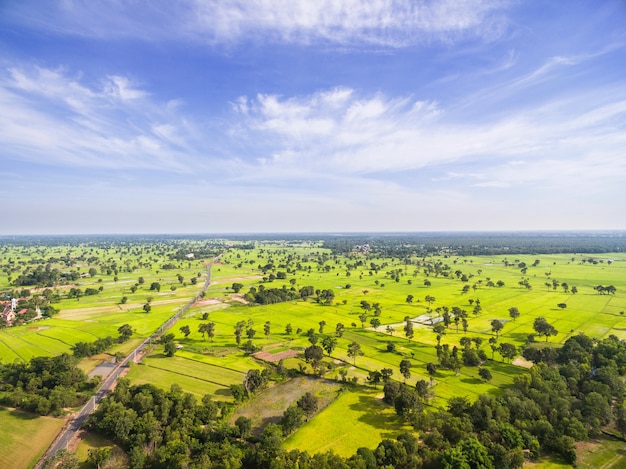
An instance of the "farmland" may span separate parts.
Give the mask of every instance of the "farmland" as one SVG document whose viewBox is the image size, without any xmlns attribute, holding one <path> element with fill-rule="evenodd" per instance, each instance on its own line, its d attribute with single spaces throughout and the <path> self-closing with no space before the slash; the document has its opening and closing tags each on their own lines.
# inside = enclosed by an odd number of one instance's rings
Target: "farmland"
<svg viewBox="0 0 626 469">
<path fill-rule="evenodd" d="M 521 358 L 522 348 L 556 348 L 580 332 L 599 340 L 613 336 L 626 340 L 626 255 L 622 253 L 568 254 L 463 255 L 445 251 L 419 255 L 382 255 L 361 250 L 338 255 L 318 241 L 285 242 L 280 240 L 246 244 L 238 242 L 211 244 L 211 255 L 223 254 L 213 268 L 211 288 L 169 331 L 178 347 L 173 356 L 167 356 L 159 344 L 126 374 L 132 384 L 149 384 L 168 392 L 175 385 L 199 399 L 208 394 L 236 417 L 258 415 L 251 407 L 282 409 L 277 413 L 253 421 L 253 434 L 260 436 L 264 428 L 306 391 L 305 387 L 281 404 L 276 403 L 277 389 L 302 375 L 316 375 L 321 387 L 312 390 L 325 400 L 322 409 L 285 440 L 284 447 L 314 453 L 330 451 L 347 458 L 362 446 L 374 449 L 381 439 L 392 439 L 412 428 L 410 423 L 382 401 L 382 383 L 376 387 L 374 371 L 391 369 L 393 381 L 415 388 L 420 381 L 430 383 L 426 412 L 447 408 L 450 398 L 465 397 L 472 403 L 481 395 L 498 396 L 533 364 Z M 52 304 L 59 311 L 51 317 L 0 330 L 0 356 L 4 363 L 69 352 L 74 344 L 116 335 L 120 325 L 129 324 L 134 332 L 133 341 L 150 336 L 201 288 L 206 259 L 171 260 L 172 252 L 192 253 L 196 244 L 164 246 L 158 253 L 145 244 L 129 247 L 4 247 L 2 264 L 17 266 L 1 282 L 7 291 L 22 269 L 39 258 L 75 258 L 69 270 L 93 273 L 52 289 L 58 295 Z M 242 403 L 234 403 L 233 391 L 251 371 L 269 369 L 273 385 Z M 257 304 L 254 292 L 275 290 L 299 292 L 310 285 L 314 294 L 269 304 Z M 480 357 L 480 367 L 462 362 L 450 367 L 439 366 L 442 354 L 468 351 Z M 336 342 L 316 366 L 301 354 L 314 343 L 321 345 L 327 336 Z M 533 324 L 541 316 L 558 332 L 554 335 L 539 336 Z M 102 288 L 99 294 L 67 299 L 67 292 L 71 288 Z M 501 343 L 514 345 L 515 357 L 502 356 Z M 292 351 L 298 356 L 274 362 L 271 355 Z M 200 325 L 213 323 L 213 336 L 202 333 Z M 130 351 L 131 345 L 119 344 L 107 352 Z M 597 285 L 613 285 L 615 293 L 599 292 Z M 88 372 L 96 362 L 84 359 L 81 367 Z M 320 301 L 323 291 L 331 291 L 331 301 Z M 125 269 L 107 271 L 113 260 Z M 254 357 L 257 351 L 267 352 L 262 361 Z M 428 364 L 438 364 L 435 373 L 429 373 Z M 478 371 L 489 370 L 490 379 L 483 378 Z M 328 386 L 339 386 L 343 392 L 330 392 Z M 402 361 L 408 361 L 410 369 L 401 370 Z M 510 308 L 519 310 L 519 317 L 510 315 Z M 494 332 L 494 319 L 503 326 Z M 352 354 L 355 342 L 361 353 Z M 235 335 L 239 323 L 243 336 Z M 154 281 L 160 290 L 149 290 Z M 29 293 L 43 292 L 42 286 Z M 172 262 L 174 269 L 162 269 Z"/>
</svg>

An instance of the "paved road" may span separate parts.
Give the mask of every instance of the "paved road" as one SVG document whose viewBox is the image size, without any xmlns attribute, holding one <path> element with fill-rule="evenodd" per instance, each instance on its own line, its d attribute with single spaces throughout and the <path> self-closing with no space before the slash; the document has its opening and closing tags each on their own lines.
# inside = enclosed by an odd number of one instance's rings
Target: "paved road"
<svg viewBox="0 0 626 469">
<path fill-rule="evenodd" d="M 164 332 L 172 327 L 181 317 L 204 293 L 210 285 L 211 279 L 211 271 L 213 264 L 220 256 L 217 256 L 207 267 L 207 274 L 205 283 L 201 292 L 192 299 L 173 316 L 163 324 L 159 328 L 156 332 L 146 339 L 137 347 L 121 362 L 115 367 L 103 381 L 100 387 L 96 393 L 63 429 L 42 457 L 34 467 L 36 469 L 40 468 L 44 460 L 49 456 L 56 454 L 57 451 L 67 448 L 69 443 L 80 429 L 87 418 L 95 409 L 97 405 L 108 393 L 112 388 L 117 380 L 124 371 L 129 361 L 134 361 L 136 357 L 140 355 L 150 343 L 157 340 Z"/>
</svg>

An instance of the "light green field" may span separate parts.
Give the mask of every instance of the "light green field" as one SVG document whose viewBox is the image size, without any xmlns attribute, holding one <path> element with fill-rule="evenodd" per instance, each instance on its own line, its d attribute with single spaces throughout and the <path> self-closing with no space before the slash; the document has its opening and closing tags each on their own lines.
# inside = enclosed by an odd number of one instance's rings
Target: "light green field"
<svg viewBox="0 0 626 469">
<path fill-rule="evenodd" d="M 312 453 L 332 451 L 344 457 L 351 456 L 357 448 L 364 447 L 375 448 L 380 441 L 385 438 L 394 438 L 403 431 L 411 431 L 410 427 L 404 426 L 401 420 L 390 406 L 382 402 L 380 389 L 355 392 L 348 391 L 344 392 L 323 411 L 304 425 L 291 437 L 284 443 L 287 450 L 295 449 L 306 450 Z"/>
<path fill-rule="evenodd" d="M 626 443 L 612 438 L 605 437 L 587 442 L 582 442 L 577 445 L 577 467 L 584 469 L 622 469 L 626 467 Z"/>
<path fill-rule="evenodd" d="M 97 434 L 91 432 L 83 431 L 80 437 L 80 442 L 75 452 L 75 454 L 79 461 L 83 462 L 82 467 L 90 467 L 87 462 L 89 455 L 89 451 L 93 449 L 104 448 L 108 448 L 111 452 L 111 456 L 107 462 L 111 467 L 126 467 L 128 458 L 127 457 L 121 448 L 109 440 Z M 113 460 L 118 462 L 118 465 L 114 465 Z"/>
<path fill-rule="evenodd" d="M 64 420 L 48 417 L 40 417 L 20 411 L 0 408 L 0 462 L 0 466 L 4 469 L 23 469 L 34 465 L 54 439 L 64 424 Z"/>
<path fill-rule="evenodd" d="M 468 311 L 468 331 L 450 324 L 440 342 L 459 347 L 463 336 L 482 338 L 481 348 L 490 357 L 491 320 L 498 319 L 505 323 L 498 340 L 521 346 L 526 343 L 536 317 L 543 316 L 560 332 L 548 342 L 557 346 L 579 331 L 600 339 L 612 334 L 626 338 L 626 254 L 580 255 L 535 255 L 444 257 L 427 257 L 424 262 L 449 266 L 449 276 L 425 274 L 424 268 L 396 259 L 365 258 L 362 254 L 349 258 L 329 256 L 319 264 L 315 254 L 330 254 L 316 244 L 303 244 L 296 247 L 259 243 L 257 250 L 230 249 L 212 269 L 212 283 L 203 302 L 190 309 L 171 331 L 181 348 L 172 359 L 164 357 L 160 345 L 127 375 L 133 383 L 152 383 L 166 390 L 175 383 L 199 397 L 208 393 L 221 400 L 231 400 L 230 385 L 241 383 L 247 370 L 263 366 L 237 348 L 233 331 L 237 321 L 251 321 L 256 332 L 252 344 L 266 351 L 303 350 L 310 345 L 305 332 L 312 328 L 318 334 L 321 320 L 325 322 L 324 334 L 334 335 L 336 323 L 344 323 L 345 331 L 331 357 L 323 359 L 333 367 L 326 377 L 334 379 L 342 368 L 364 385 L 369 371 L 392 368 L 394 380 L 403 381 L 398 368 L 401 360 L 409 359 L 413 366 L 407 384 L 412 385 L 419 379 L 429 379 L 425 364 L 438 362 L 435 346 L 438 341 L 430 326 L 415 323 L 415 337 L 409 341 L 403 331 L 404 317 L 439 316 L 437 308 L 457 306 Z M 35 355 L 52 355 L 67 351 L 78 341 L 91 341 L 107 335 L 116 336 L 118 327 L 128 322 L 136 332 L 136 341 L 151 334 L 201 289 L 202 275 L 195 286 L 179 284 L 175 274 L 180 273 L 186 278 L 206 271 L 202 262 L 177 262 L 178 269 L 166 270 L 158 267 L 167 261 L 147 249 L 124 255 L 94 248 L 92 255 L 137 267 L 131 272 L 121 271 L 116 282 L 112 276 L 99 272 L 94 278 L 80 278 L 80 288 L 104 286 L 100 295 L 63 300 L 57 305 L 62 311 L 52 319 L 0 331 L 0 357 L 3 361 L 26 360 Z M 380 439 L 394 436 L 403 428 L 390 408 L 377 399 L 382 390 L 358 385 L 355 390 L 344 394 L 287 440 L 286 447 L 316 452 L 332 449 L 339 454 L 350 455 L 360 446 L 375 447 Z M 484 365 L 494 375 L 490 384 L 478 379 L 478 367 L 462 367 L 459 374 L 440 369 L 434 377 L 435 398 L 429 404 L 442 408 L 451 396 L 467 396 L 471 401 L 482 393 L 498 393 L 526 369 L 504 362 L 497 352 Z M 240 300 L 250 287 L 299 289 L 307 285 L 336 292 L 333 305 L 323 306 L 310 301 L 296 301 L 260 306 L 248 306 Z M 361 301 L 381 304 L 380 325 L 375 331 L 368 324 L 374 313 L 368 310 L 366 324 L 361 325 Z M 271 262 L 277 271 L 288 272 L 286 280 L 265 281 L 259 267 Z M 211 341 L 201 336 L 197 326 L 208 321 L 215 322 L 215 338 Z M 365 355 L 353 359 L 347 356 L 347 347 L 353 340 L 360 344 Z M 599 295 L 592 287 L 612 284 L 618 289 L 615 295 Z M 577 295 L 551 286 L 552 279 L 578 288 Z M 285 366 L 295 368 L 306 364 L 299 358 L 286 359 Z M 25 250 L 14 255 L 18 259 L 36 258 L 35 253 Z M 507 310 L 515 305 L 522 315 L 513 322 Z M 141 308 L 149 296 L 152 300 L 152 312 L 146 315 Z M 129 291 L 140 275 L 146 279 L 134 294 Z M 135 342 L 130 341 L 109 351 L 129 351 Z M 504 263 L 526 262 L 527 273 Z M 161 282 L 161 292 L 147 290 L 153 280 Z M 245 285 L 237 296 L 229 287 L 235 282 Z M 49 250 L 47 255 L 66 254 L 66 247 Z M 263 334 L 263 326 L 268 320 L 272 326 L 268 338 Z M 480 300 L 482 310 L 477 315 L 472 312 L 476 300 Z M 179 329 L 189 325 L 191 333 L 187 339 Z M 89 269 L 88 262 L 77 263 L 82 273 Z M 387 352 L 387 341 L 396 345 L 396 352 Z M 294 327 L 291 336 L 284 333 L 287 323 Z M 363 264 L 348 270 L 346 263 L 353 264 L 360 260 Z M 382 266 L 378 271 L 370 269 L 370 262 Z M 431 306 L 425 300 L 427 294 L 435 298 Z M 526 278 L 533 289 L 519 285 Z M 128 296 L 127 304 L 118 304 L 122 296 Z M 406 302 L 407 295 L 414 295 L 412 305 Z M 397 281 L 390 276 L 393 271 L 400 273 Z M 585 261 L 590 258 L 603 261 L 596 264 Z M 505 286 L 487 286 L 501 280 Z M 393 335 L 385 332 L 388 325 L 394 329 Z M 201 319 L 203 312 L 210 314 L 207 321 Z M 557 303 L 566 303 L 567 309 L 558 308 Z M 468 277 L 465 283 L 455 271 Z"/>
</svg>

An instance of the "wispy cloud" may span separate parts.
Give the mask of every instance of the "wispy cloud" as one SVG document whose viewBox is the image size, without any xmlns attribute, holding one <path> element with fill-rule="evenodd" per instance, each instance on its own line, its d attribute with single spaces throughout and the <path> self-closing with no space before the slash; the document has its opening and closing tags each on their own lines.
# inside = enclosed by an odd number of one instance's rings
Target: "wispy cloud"
<svg viewBox="0 0 626 469">
<path fill-rule="evenodd" d="M 453 166 L 481 165 L 480 172 L 468 171 L 465 177 L 470 185 L 494 188 L 551 183 L 572 185 L 591 180 L 615 180 L 626 175 L 626 163 L 619 159 L 620 148 L 626 148 L 626 88 L 597 90 L 582 101 L 571 96 L 555 97 L 552 101 L 534 106 L 521 105 L 503 117 L 499 115 L 460 123 L 453 112 L 433 102 L 416 100 L 411 97 L 361 96 L 355 90 L 340 88 L 305 96 L 283 98 L 275 95 L 260 95 L 253 99 L 241 98 L 233 108 L 240 118 L 238 125 L 245 123 L 248 140 L 256 142 L 266 142 L 265 156 L 258 161 L 261 170 L 253 173 L 252 178 L 275 178 L 282 174 L 292 178 L 299 173 L 307 174 L 318 169 L 339 174 L 385 178 L 384 174 L 419 170 L 423 168 L 438 168 L 443 178 L 463 176 Z M 559 171 L 563 177 L 555 181 L 554 175 Z M 610 95 L 612 103 L 605 102 Z"/>
<path fill-rule="evenodd" d="M 51 2 L 36 11 L 25 7 L 13 7 L 9 12 L 14 19 L 42 28 L 51 29 L 64 34 L 76 34 L 94 37 L 135 37 L 146 40 L 160 40 L 183 39 L 215 44 L 230 44 L 253 40 L 302 44 L 325 43 L 333 45 L 398 47 L 435 41 L 454 42 L 464 38 L 480 38 L 491 40 L 501 36 L 507 26 L 506 11 L 511 2 L 504 0 L 351 0 L 345 1 L 323 0 L 316 1 L 304 0 L 237 0 L 226 2 L 218 0 L 185 0 L 176 2 L 139 0 L 123 2 L 66 0 Z"/>
<path fill-rule="evenodd" d="M 92 85 L 87 84 L 84 78 L 72 75 L 63 69 L 51 69 L 29 66 L 13 66 L 0 75 L 0 140 L 5 156 L 50 165 L 67 165 L 115 169 L 138 168 L 185 171 L 185 160 L 190 157 L 189 146 L 192 141 L 189 125 L 166 103 L 159 103 L 148 99 L 148 94 L 127 77 L 109 76 Z"/>
</svg>

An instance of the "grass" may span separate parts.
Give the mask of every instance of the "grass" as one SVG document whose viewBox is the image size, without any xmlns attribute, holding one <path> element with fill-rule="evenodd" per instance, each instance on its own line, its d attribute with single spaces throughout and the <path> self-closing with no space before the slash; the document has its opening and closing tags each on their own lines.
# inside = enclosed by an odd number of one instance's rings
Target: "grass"
<svg viewBox="0 0 626 469">
<path fill-rule="evenodd" d="M 347 262 L 364 261 L 358 268 L 347 271 L 343 257 L 327 261 L 323 267 L 305 257 L 315 252 L 328 252 L 313 243 L 287 247 L 278 244 L 260 244 L 256 250 L 228 250 L 212 271 L 212 285 L 205 295 L 209 301 L 193 306 L 171 330 L 181 348 L 173 358 L 164 358 L 160 345 L 139 365 L 133 366 L 127 375 L 134 384 L 151 383 L 167 390 L 174 382 L 198 397 L 208 393 L 221 400 L 231 400 L 230 385 L 242 382 L 247 370 L 263 366 L 238 348 L 233 333 L 237 321 L 251 322 L 255 330 L 254 345 L 267 351 L 302 350 L 310 345 L 305 331 L 319 332 L 320 321 L 325 321 L 324 334 L 333 335 L 337 322 L 345 325 L 345 332 L 328 361 L 335 367 L 327 377 L 334 378 L 342 367 L 364 384 L 369 371 L 392 368 L 394 380 L 403 381 L 398 368 L 401 359 L 409 359 L 413 365 L 407 384 L 414 385 L 417 379 L 429 379 L 425 364 L 438 362 L 435 346 L 438 341 L 430 326 L 416 325 L 414 340 L 408 341 L 402 328 L 404 318 L 421 316 L 427 312 L 426 294 L 435 297 L 432 309 L 457 306 L 468 311 L 468 334 L 451 324 L 441 342 L 457 348 L 464 336 L 483 339 L 481 347 L 490 358 L 491 321 L 498 318 L 505 324 L 498 341 L 524 346 L 536 317 L 543 316 L 560 332 L 548 342 L 557 346 L 579 331 L 600 339 L 612 334 L 626 339 L 626 269 L 626 254 L 604 254 L 604 262 L 593 264 L 586 261 L 591 255 L 515 255 L 506 259 L 508 263 L 526 262 L 529 270 L 523 275 L 518 267 L 505 264 L 505 256 L 432 257 L 426 261 L 449 265 L 450 276 L 425 276 L 423 268 L 390 259 L 353 258 Z M 199 291 L 204 280 L 201 276 L 197 285 L 182 286 L 175 277 L 178 272 L 187 279 L 206 270 L 199 261 L 177 262 L 177 269 L 164 271 L 165 255 L 158 256 L 147 246 L 138 251 L 92 248 L 88 255 L 133 267 L 132 272 L 121 269 L 117 276 L 101 272 L 76 282 L 81 288 L 104 286 L 101 294 L 63 301 L 56 305 L 62 311 L 52 319 L 0 331 L 0 358 L 5 362 L 67 352 L 77 341 L 90 341 L 109 335 L 117 337 L 117 327 L 128 322 L 136 332 L 131 341 L 115 345 L 108 353 L 126 352 L 154 331 Z M 363 385 L 341 395 L 287 441 L 286 446 L 315 452 L 330 449 L 342 455 L 351 455 L 360 446 L 375 447 L 381 438 L 392 437 L 404 428 L 393 412 L 377 398 L 381 391 Z M 498 393 L 525 369 L 502 362 L 498 352 L 484 364 L 494 376 L 489 384 L 477 378 L 477 367 L 463 367 L 458 374 L 443 370 L 436 372 L 433 405 L 442 408 L 451 396 L 467 396 L 471 401 L 482 393 Z M 335 303 L 326 307 L 307 300 L 260 306 L 249 306 L 236 302 L 230 286 L 234 282 L 243 283 L 242 295 L 251 287 L 290 288 L 292 284 L 297 289 L 307 285 L 335 291 Z M 302 257 L 292 263 L 286 280 L 264 282 L 257 265 L 285 263 L 286 254 Z M 376 332 L 367 326 L 374 313 L 368 311 L 365 327 L 360 327 L 361 300 L 382 305 L 381 325 Z M 216 324 L 214 340 L 203 338 L 198 330 L 203 312 Z M 32 248 L 2 254 L 23 263 L 40 255 Z M 354 365 L 346 350 L 351 341 L 359 342 L 364 352 Z M 554 279 L 578 287 L 578 295 L 544 284 Z M 617 287 L 616 295 L 600 295 L 592 289 L 597 284 L 611 284 Z M 46 258 L 67 256 L 69 247 L 44 248 Z M 285 366 L 296 369 L 305 362 L 296 357 L 285 361 Z M 515 322 L 509 318 L 508 308 L 516 306 L 522 314 Z M 86 273 L 91 265 L 83 259 L 72 267 Z M 280 385 L 262 399 L 279 400 Z M 151 296 L 152 312 L 146 315 L 141 308 Z M 148 291 L 152 281 L 161 282 L 161 292 Z M 477 299 L 481 301 L 482 311 L 476 315 L 471 312 Z M 130 290 L 141 275 L 145 280 L 133 294 Z M 262 332 L 266 320 L 272 324 L 268 338 Z M 518 285 L 524 277 L 533 285 L 530 290 Z M 488 281 L 504 281 L 503 287 L 487 287 Z M 189 325 L 191 333 L 186 339 L 179 327 Z M 396 353 L 386 352 L 387 341 L 396 345 Z M 84 254 L 80 248 L 70 248 L 74 258 Z M 88 360 L 80 365 L 87 371 L 96 363 Z M 385 332 L 386 325 L 396 325 L 393 336 Z M 467 283 L 456 277 L 457 270 L 468 276 Z M 387 265 L 377 271 L 370 269 L 370 263 Z M 294 327 L 291 336 L 284 333 L 287 323 Z M 388 272 L 402 272 L 398 282 Z M 408 294 L 415 296 L 412 305 L 405 302 Z M 564 311 L 556 306 L 559 302 L 568 304 Z M 128 296 L 127 304 L 119 304 L 122 296 Z M 464 285 L 471 286 L 468 293 L 461 292 Z M 548 464 L 558 468 L 558 462 L 544 461 Z M 6 284 L 7 277 L 0 277 L 0 285 Z M 432 286 L 423 285 L 427 278 Z"/>
<path fill-rule="evenodd" d="M 0 408 L 0 445 L 0 466 L 4 469 L 21 469 L 33 466 L 54 439 L 64 424 L 64 420 L 48 417 L 43 417 L 15 410 Z"/>
<path fill-rule="evenodd" d="M 111 467 L 126 467 L 127 457 L 121 448 L 110 440 L 92 432 L 82 431 L 79 435 L 80 440 L 75 452 L 75 454 L 79 460 L 84 462 L 80 465 L 81 469 L 91 469 L 93 466 L 86 462 L 89 456 L 89 451 L 93 449 L 106 448 L 111 450 L 111 459 L 115 459 L 121 463 L 116 466 Z"/>
<path fill-rule="evenodd" d="M 141 363 L 132 367 L 127 376 L 135 384 L 151 383 L 165 390 L 169 390 L 172 384 L 179 384 L 185 391 L 196 395 L 199 399 L 206 394 L 211 394 L 218 400 L 231 399 L 230 384 L 240 384 L 245 376 L 243 372 L 228 368 L 226 364 L 222 366 L 179 356 L 167 358 L 162 353 L 155 353 L 143 359 Z"/>
<path fill-rule="evenodd" d="M 356 391 L 348 391 L 344 392 L 326 408 L 307 423 L 285 442 L 285 450 L 297 449 L 312 453 L 332 451 L 341 456 L 347 457 L 353 454 L 358 447 L 367 447 L 374 449 L 383 438 L 394 438 L 403 431 L 410 430 L 395 413 L 391 407 L 381 401 L 381 390 L 363 389 Z"/>
<path fill-rule="evenodd" d="M 626 444 L 622 441 L 612 438 L 606 437 L 602 437 L 588 442 L 578 443 L 577 448 L 577 467 L 584 469 L 621 469 L 626 468 Z"/>
<path fill-rule="evenodd" d="M 243 416 L 252 420 L 253 434 L 260 435 L 264 427 L 270 423 L 278 423 L 285 410 L 308 391 L 318 397 L 319 408 L 324 408 L 335 399 L 341 386 L 335 382 L 321 379 L 298 377 L 265 390 L 261 393 L 243 404 L 230 419 L 232 425 L 238 417 Z"/>
</svg>

